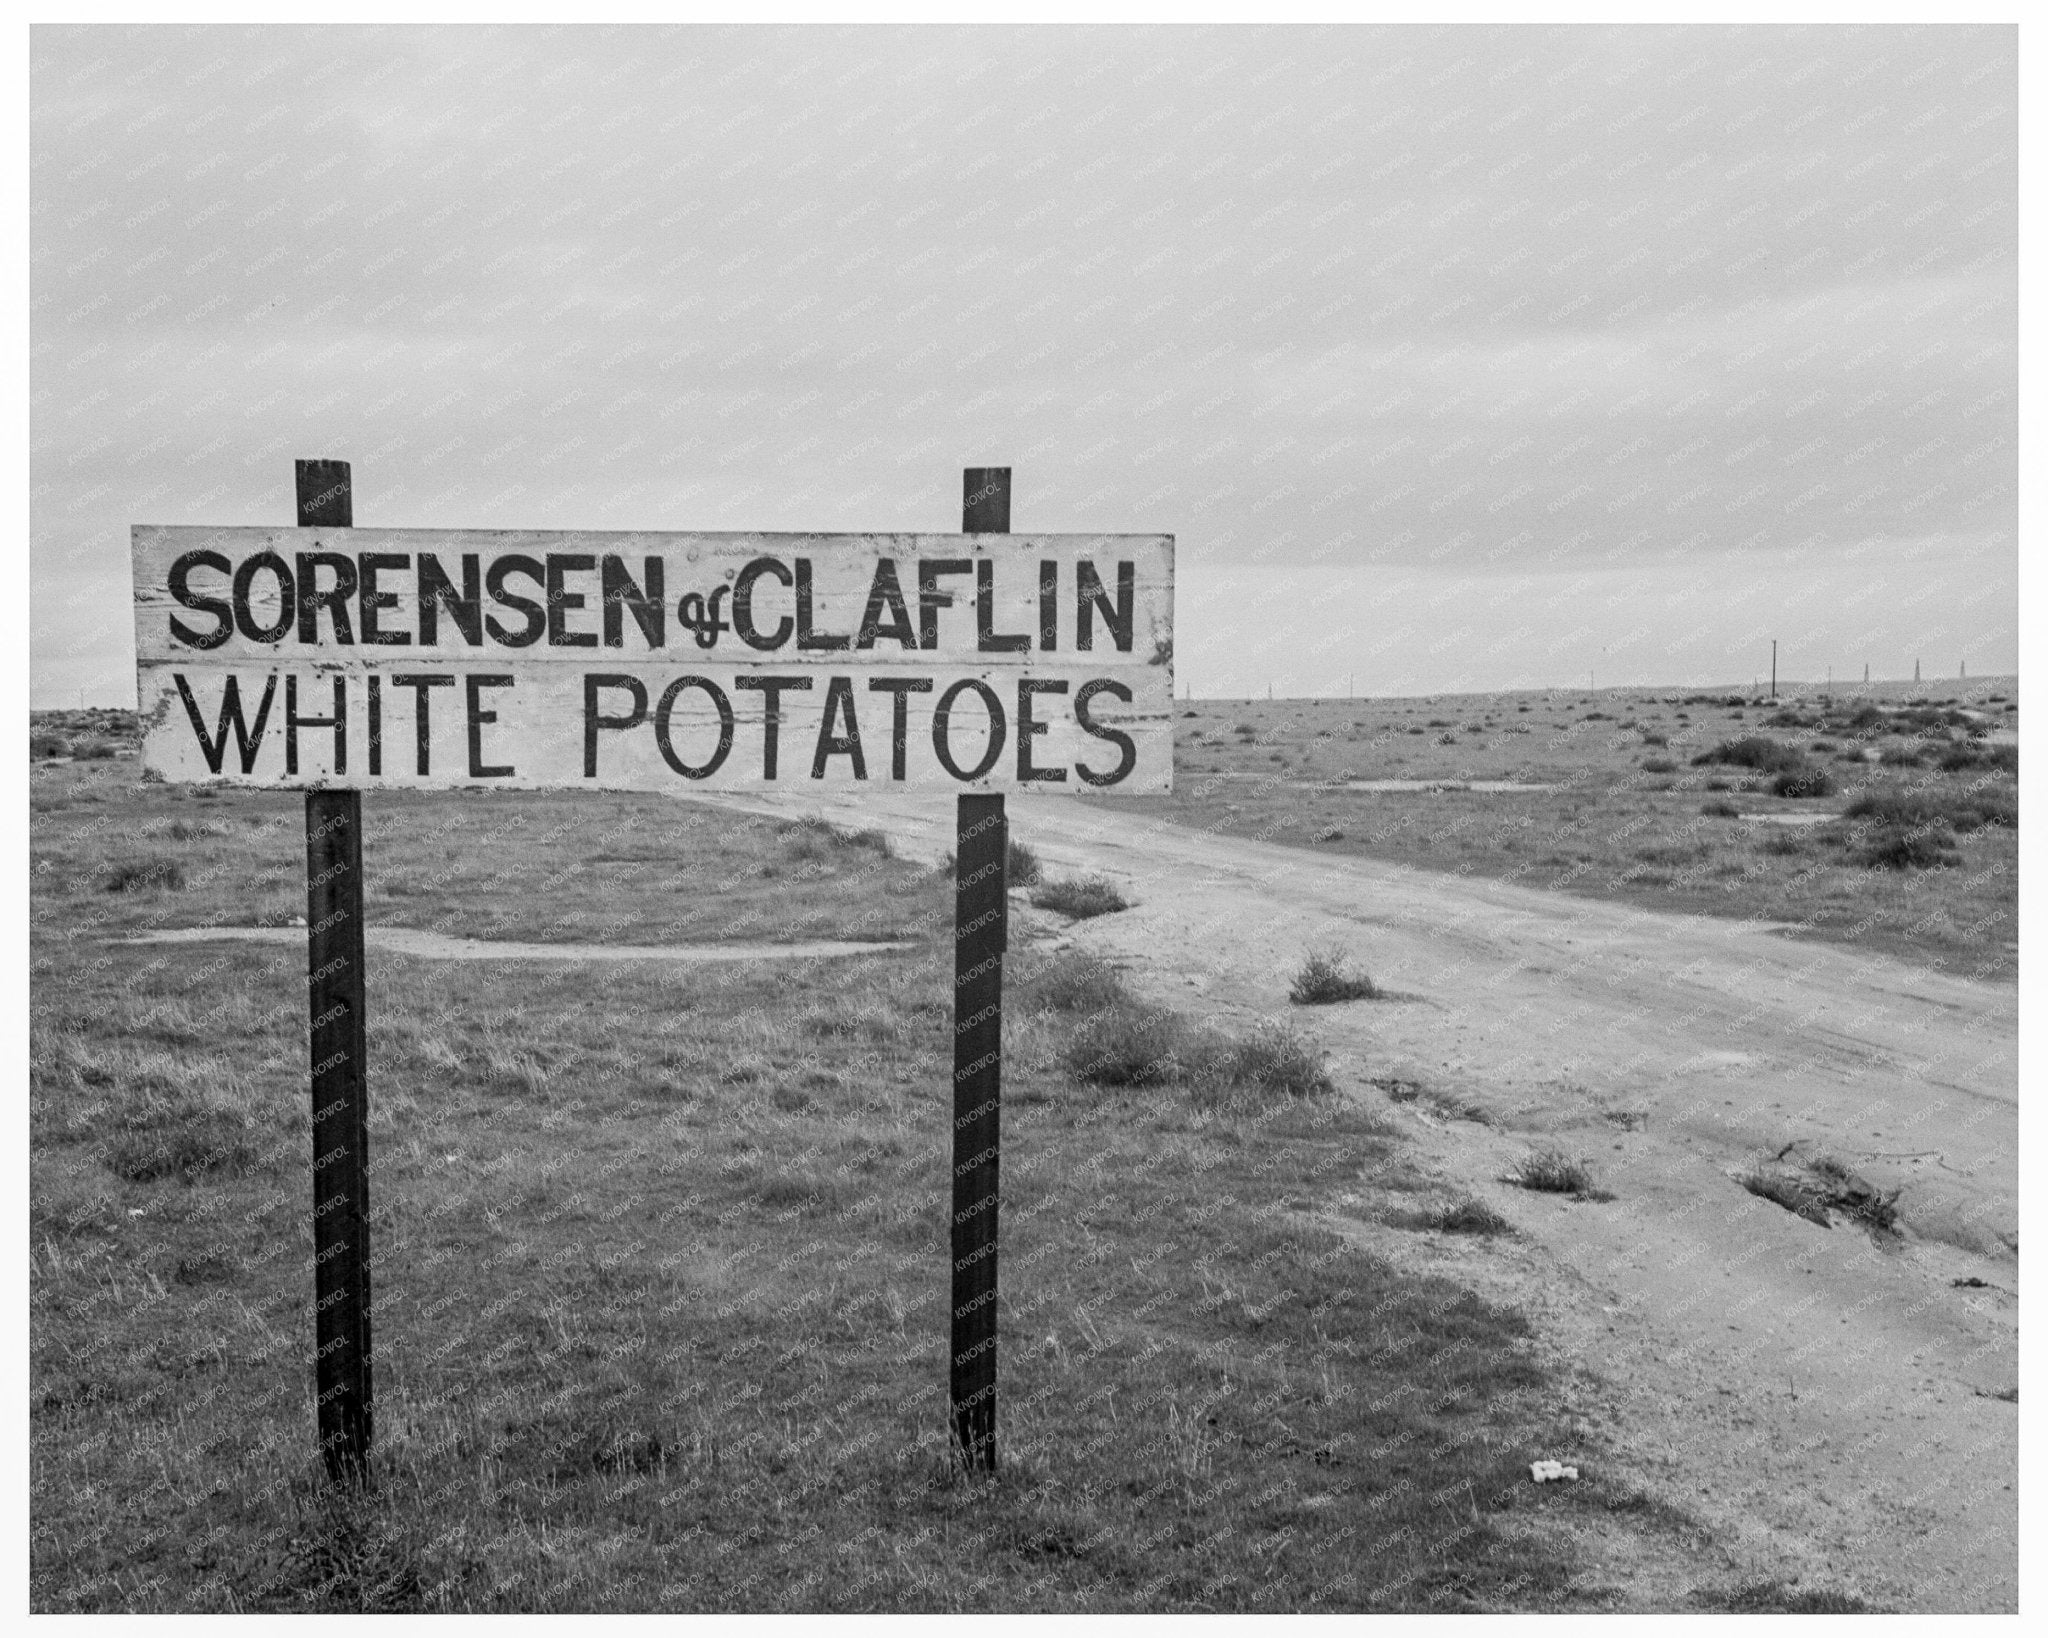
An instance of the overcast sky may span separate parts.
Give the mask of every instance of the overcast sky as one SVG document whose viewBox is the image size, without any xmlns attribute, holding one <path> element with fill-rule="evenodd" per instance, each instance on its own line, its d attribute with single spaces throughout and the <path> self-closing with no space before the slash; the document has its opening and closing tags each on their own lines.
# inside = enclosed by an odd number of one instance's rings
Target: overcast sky
<svg viewBox="0 0 2048 1638">
<path fill-rule="evenodd" d="M 1015 530 L 1172 532 L 1179 539 L 1178 676 L 1196 695 L 1423 692 L 1619 682 L 1748 682 L 1779 638 L 1790 678 L 2016 670 L 2016 45 L 2011 29 L 155 29 L 42 27 L 32 40 L 32 704 L 134 703 L 128 525 L 290 523 L 294 456 L 350 459 L 364 526 L 957 530 L 962 466 L 1012 465 Z"/>
</svg>

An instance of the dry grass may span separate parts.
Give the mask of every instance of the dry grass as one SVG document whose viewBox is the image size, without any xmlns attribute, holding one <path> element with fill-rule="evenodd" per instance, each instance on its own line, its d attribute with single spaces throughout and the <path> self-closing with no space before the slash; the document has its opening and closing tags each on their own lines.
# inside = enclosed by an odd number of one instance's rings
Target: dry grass
<svg viewBox="0 0 2048 1638">
<path fill-rule="evenodd" d="M 1666 910 L 1790 924 L 1798 936 L 1842 942 L 1971 976 L 2010 979 L 2017 968 L 2017 789 L 2012 748 L 1986 742 L 1961 707 L 1987 698 L 1972 688 L 1915 699 L 1903 685 L 1774 708 L 1733 691 L 1609 690 L 1412 699 L 1193 702 L 1178 712 L 1175 793 L 1120 802 L 1219 834 L 1495 879 Z M 1862 819 L 1818 826 L 1803 849 L 1775 856 L 1757 847 L 1755 834 L 1700 812 L 1703 799 L 1739 791 L 1754 812 L 1794 801 L 1814 812 L 1839 814 L 1863 800 L 1921 797 L 1941 804 L 1958 847 L 1924 844 L 1955 869 L 1883 869 L 1884 828 Z M 1840 788 L 1832 796 L 1772 797 L 1773 770 L 1693 758 L 1748 740 L 1780 747 L 1754 756 L 1829 775 Z M 1411 792 L 1356 791 L 1350 780 L 1505 781 L 1555 787 L 1504 794 L 1440 788 Z M 1806 759 L 1815 736 L 1843 748 L 1824 771 Z M 1665 739 L 1654 758 L 1677 765 L 1668 773 L 1639 765 L 1652 733 Z M 1911 752 L 1903 767 L 1864 756 Z M 2018 724 L 1999 702 L 1998 726 Z"/>
<path fill-rule="evenodd" d="M 298 800 L 143 788 L 120 762 L 59 768 L 32 838 L 30 1603 L 38 1610 L 1197 1610 L 1574 1608 L 1598 1602 L 1549 1516 L 1572 1503 L 1528 1485 L 1524 1463 L 1555 1445 L 1559 1394 L 1532 1359 L 1522 1319 L 1442 1280 L 1412 1276 L 1277 1207 L 1275 1196 L 1331 1197 L 1394 1160 L 1394 1138 L 1327 1087 L 1318 1053 L 1282 1030 L 1226 1035 L 1145 1008 L 1101 962 L 1014 950 L 1003 1157 L 1002 1476 L 992 1485 L 953 1477 L 944 1445 L 952 899 L 947 882 L 853 838 L 625 797 L 366 798 L 371 915 L 462 932 L 633 939 L 742 936 L 778 939 L 904 928 L 917 947 L 842 963 L 486 967 L 376 957 L 369 973 L 378 1418 L 374 1494 L 337 1499 L 313 1459 L 304 950 L 237 945 L 146 948 L 112 942 L 163 917 L 160 896 L 90 892 L 109 840 L 206 812 L 175 845 L 191 879 L 179 919 L 279 920 L 304 908 Z M 1157 1019 L 1179 1067 L 1165 1082 L 1085 1083 L 1065 1063 L 1096 1019 Z"/>
</svg>

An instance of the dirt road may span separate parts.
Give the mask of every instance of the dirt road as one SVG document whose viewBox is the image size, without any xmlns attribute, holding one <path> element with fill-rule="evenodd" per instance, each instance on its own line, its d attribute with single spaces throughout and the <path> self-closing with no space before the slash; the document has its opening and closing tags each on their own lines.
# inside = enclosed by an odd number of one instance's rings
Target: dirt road
<svg viewBox="0 0 2048 1638">
<path fill-rule="evenodd" d="M 1621 1465 L 1630 1483 L 1701 1521 L 1729 1554 L 1730 1579 L 1796 1578 L 1906 1610 L 2003 1610 L 2017 1607 L 2017 1404 L 1996 1395 L 2017 1390 L 2017 992 L 1967 981 L 1725 920 L 1685 917 L 1211 835 L 1101 806 L 1013 797 L 1010 822 L 1055 874 L 1095 872 L 1120 881 L 1135 908 L 1075 927 L 1074 940 L 1126 966 L 1133 986 L 1187 1010 L 1237 1018 L 1287 1016 L 1319 1035 L 1348 1094 L 1386 1101 L 1375 1081 L 1419 1082 L 1424 1095 L 1396 1106 L 1428 1168 L 1504 1213 L 1527 1238 L 1488 1245 L 1395 1235 L 1371 1221 L 1370 1201 L 1329 1202 L 1330 1223 L 1395 1255 L 1461 1264 L 1466 1278 L 1527 1307 L 1557 1359 L 1577 1376 L 1584 1445 L 1557 1457 Z M 1851 1223 L 1824 1229 L 1743 1191 L 1734 1177 L 1794 1141 L 1841 1158 L 1881 1187 L 1902 1186 L 1903 1241 L 1880 1243 Z M 1411 999 L 1308 1009 L 1289 1006 L 1285 989 L 1307 948 L 1339 944 L 1379 982 Z M 951 803 L 871 797 L 828 817 L 888 831 L 903 852 L 935 857 L 951 848 Z M 1554 1144 L 1591 1160 L 1609 1203 L 1532 1194 L 1498 1180 L 1520 1156 Z"/>
</svg>

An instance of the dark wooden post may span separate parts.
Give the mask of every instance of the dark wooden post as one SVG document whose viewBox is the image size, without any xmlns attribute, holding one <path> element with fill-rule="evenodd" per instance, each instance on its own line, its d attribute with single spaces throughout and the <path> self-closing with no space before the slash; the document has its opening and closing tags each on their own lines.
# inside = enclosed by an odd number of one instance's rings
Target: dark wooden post
<svg viewBox="0 0 2048 1638">
<path fill-rule="evenodd" d="M 321 1452 L 331 1480 L 353 1484 L 366 1482 L 372 1437 L 372 1358 L 369 1265 L 365 976 L 360 793 L 354 790 L 309 790 L 306 796 L 311 1093 L 313 1114 L 317 1417 Z M 352 502 L 349 464 L 325 459 L 296 462 L 298 524 L 309 527 L 352 527 Z"/>
<path fill-rule="evenodd" d="M 950 1394 L 953 1440 L 967 1469 L 996 1470 L 998 1231 L 1003 958 L 1007 945 L 1007 822 L 1002 794 L 964 794 L 958 798 L 956 849 L 956 935 L 951 1357 Z M 963 532 L 1009 532 L 1010 469 L 969 467 L 964 474 Z"/>
</svg>

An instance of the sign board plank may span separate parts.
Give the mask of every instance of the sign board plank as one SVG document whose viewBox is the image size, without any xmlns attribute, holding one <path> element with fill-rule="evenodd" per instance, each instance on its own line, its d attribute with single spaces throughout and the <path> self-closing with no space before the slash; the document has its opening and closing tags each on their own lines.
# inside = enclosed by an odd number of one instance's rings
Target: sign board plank
<svg viewBox="0 0 2048 1638">
<path fill-rule="evenodd" d="M 152 527 L 134 529 L 138 666 L 145 768 L 166 779 L 270 786 L 843 789 L 874 785 L 1154 794 L 1171 789 L 1172 537 L 1160 536 L 708 534 Z"/>
</svg>

